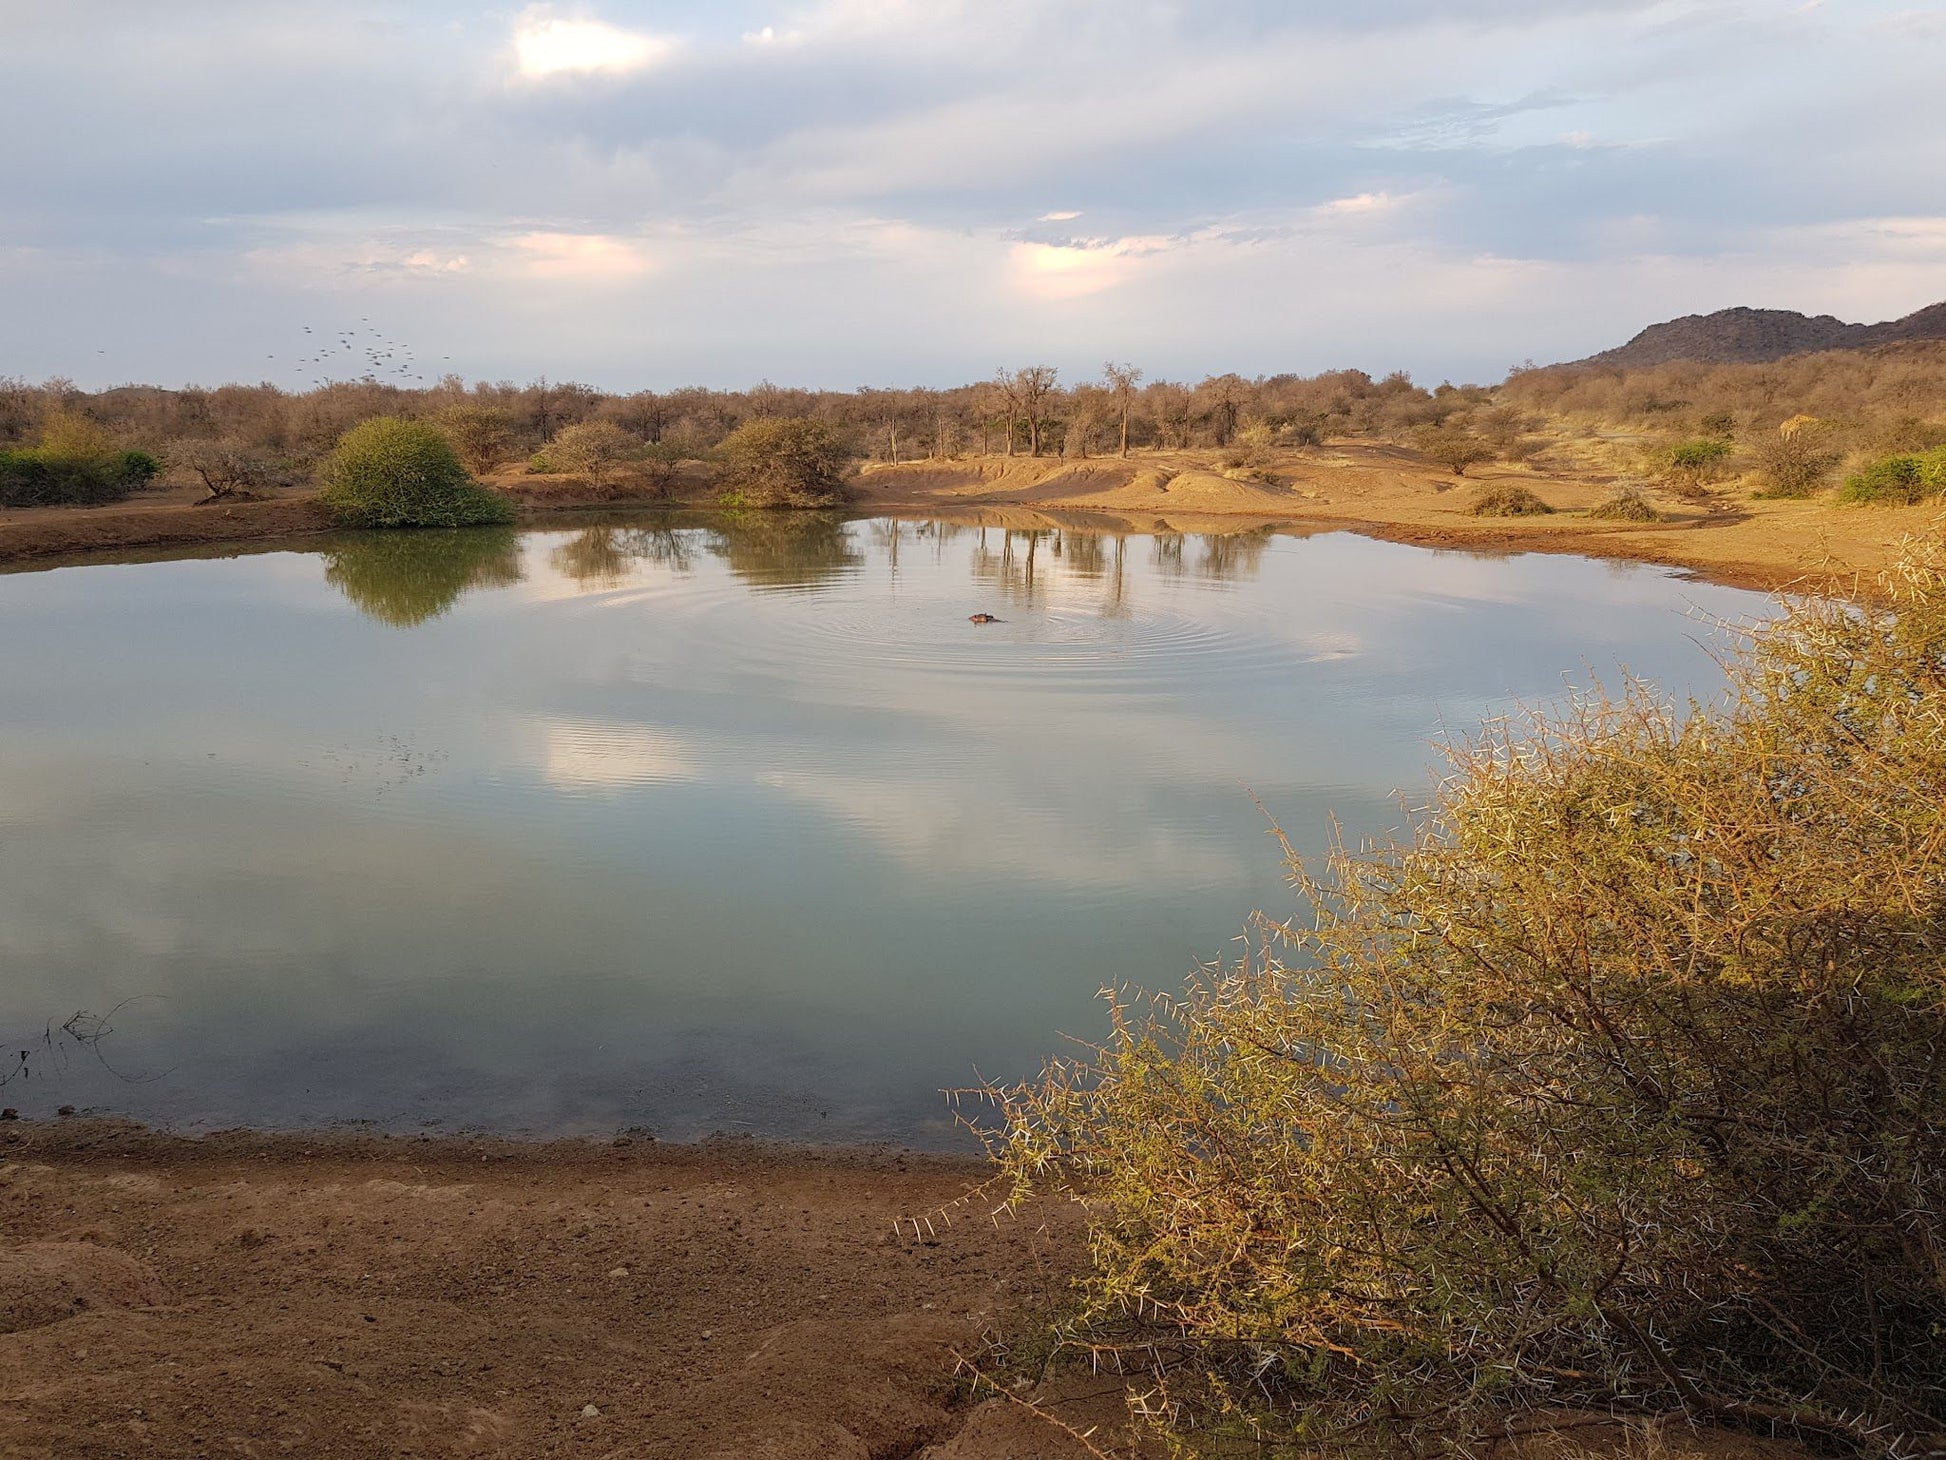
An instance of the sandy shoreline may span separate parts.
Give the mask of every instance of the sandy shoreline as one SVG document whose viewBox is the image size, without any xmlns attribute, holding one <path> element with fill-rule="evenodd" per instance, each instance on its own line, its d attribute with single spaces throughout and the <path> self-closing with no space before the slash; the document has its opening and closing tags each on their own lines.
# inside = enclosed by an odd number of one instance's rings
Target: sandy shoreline
<svg viewBox="0 0 1946 1460">
<path fill-rule="evenodd" d="M 976 1353 L 985 1332 L 1025 1324 L 1057 1302 L 1082 1259 L 1075 1209 L 1054 1204 L 996 1223 L 964 1198 L 986 1175 L 979 1161 L 889 1150 L 825 1151 L 730 1142 L 683 1146 L 232 1132 L 191 1140 L 115 1122 L 0 1123 L 0 1455 L 47 1457 L 207 1454 L 345 1456 L 917 1456 L 951 1460 L 1084 1454 L 1010 1404 L 977 1404 L 954 1376 L 955 1352 Z M 1096 1386 L 1065 1412 L 1114 1420 L 1122 1404 Z"/>
<path fill-rule="evenodd" d="M 1082 512 L 1105 530 L 1224 533 L 1265 527 L 1294 531 L 1346 530 L 1410 545 L 1465 551 L 1563 553 L 1671 566 L 1713 582 L 1767 591 L 1806 585 L 1849 591 L 1891 564 L 1904 537 L 1940 531 L 1946 520 L 1937 507 L 1842 509 L 1825 500 L 1763 501 L 1725 492 L 1697 502 L 1650 494 L 1663 522 L 1603 522 L 1585 513 L 1614 492 L 1618 478 L 1593 469 L 1544 471 L 1497 465 L 1456 480 L 1401 447 L 1353 443 L 1283 455 L 1259 482 L 1218 470 L 1205 453 L 1149 453 L 1122 460 L 990 459 L 869 465 L 859 477 L 853 512 L 964 515 L 1027 526 Z M 0 565 L 50 565 L 139 550 L 216 546 L 329 531 L 329 518 L 310 494 L 250 503 L 197 505 L 193 493 L 176 493 L 112 507 L 0 512 Z M 577 491 L 574 485 L 507 472 L 491 480 L 516 499 L 523 522 L 582 510 L 708 507 L 702 498 L 657 504 Z M 1507 482 L 1529 487 L 1557 510 L 1552 516 L 1476 518 L 1465 510 L 1481 488 Z"/>
</svg>

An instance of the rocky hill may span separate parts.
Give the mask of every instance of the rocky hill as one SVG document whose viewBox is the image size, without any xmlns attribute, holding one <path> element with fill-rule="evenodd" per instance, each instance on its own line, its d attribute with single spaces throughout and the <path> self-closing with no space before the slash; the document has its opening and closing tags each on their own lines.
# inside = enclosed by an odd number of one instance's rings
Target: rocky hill
<svg viewBox="0 0 1946 1460">
<path fill-rule="evenodd" d="M 1915 340 L 1946 339 L 1946 301 L 1919 310 L 1900 319 L 1874 324 L 1847 323 L 1829 315 L 1810 316 L 1794 311 L 1737 307 L 1708 314 L 1687 316 L 1647 327 L 1624 345 L 1572 363 L 1636 368 L 1681 361 L 1713 363 L 1765 362 L 1796 354 L 1839 349 L 1856 349 Z"/>
</svg>

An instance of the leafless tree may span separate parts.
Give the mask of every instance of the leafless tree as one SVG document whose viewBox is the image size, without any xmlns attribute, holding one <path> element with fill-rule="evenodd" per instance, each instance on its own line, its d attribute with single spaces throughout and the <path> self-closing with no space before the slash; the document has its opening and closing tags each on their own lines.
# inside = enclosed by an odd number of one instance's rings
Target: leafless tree
<svg viewBox="0 0 1946 1460">
<path fill-rule="evenodd" d="M 1113 396 L 1119 410 L 1120 422 L 1119 456 L 1126 458 L 1129 450 L 1129 423 L 1134 394 L 1144 375 L 1141 369 L 1128 364 L 1110 361 L 1103 366 L 1103 377 L 1106 387 Z"/>
</svg>

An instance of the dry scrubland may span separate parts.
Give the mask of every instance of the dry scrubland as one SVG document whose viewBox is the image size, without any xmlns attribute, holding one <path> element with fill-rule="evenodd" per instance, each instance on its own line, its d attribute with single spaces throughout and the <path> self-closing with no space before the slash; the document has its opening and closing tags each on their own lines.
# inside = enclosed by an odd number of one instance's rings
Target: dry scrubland
<svg viewBox="0 0 1946 1460">
<path fill-rule="evenodd" d="M 395 442 L 483 514 L 626 501 L 804 506 L 842 494 L 864 508 L 1032 517 L 1108 512 L 1137 530 L 1312 523 L 1435 544 L 1588 552 L 1665 561 L 1752 584 L 1893 570 L 1850 605 L 1809 599 L 1732 665 L 1733 700 L 1689 721 L 1648 697 L 1602 704 L 1470 754 L 1404 845 L 1341 857 L 1311 883 L 1304 918 L 1263 923 L 1253 953 L 1168 1000 L 1128 999 L 1109 1047 L 1007 1093 L 999 1195 L 970 1164 L 713 1147 L 678 1150 L 237 1136 L 196 1143 L 76 1122 L 0 1125 L 0 1452 L 22 1454 L 1009 1456 L 1165 1453 L 1158 1431 L 1129 1429 L 1128 1397 L 1214 1455 L 1263 1454 L 1270 1438 L 1315 1455 L 1790 1456 L 1782 1438 L 1886 1460 L 1945 1452 L 1946 1010 L 1946 574 L 1936 530 L 1946 490 L 1946 347 L 1908 346 L 1750 366 L 1520 372 L 1493 392 L 1338 375 L 1142 386 L 1128 371 L 1070 390 L 1036 369 L 956 392 L 600 394 L 577 387 L 76 392 L 56 385 L 0 389 L 0 487 L 121 504 L 22 506 L 0 518 L 3 555 L 321 528 L 351 482 L 340 440 Z M 403 521 L 383 479 L 359 509 Z"/>
<path fill-rule="evenodd" d="M 610 394 L 572 383 L 472 385 L 453 380 L 419 392 L 355 381 L 290 395 L 269 386 L 79 392 L 64 383 L 0 382 L 0 451 L 24 462 L 11 496 L 0 468 L 0 559 L 279 535 L 331 525 L 313 490 L 322 462 L 351 428 L 381 415 L 429 422 L 449 440 L 464 466 L 522 512 L 589 505 L 814 505 L 847 495 L 866 508 L 1022 507 L 1113 512 L 1137 527 L 1186 519 L 1343 525 L 1419 543 L 1584 552 L 1675 563 L 1725 580 L 1772 587 L 1807 576 L 1838 581 L 1885 567 L 1902 535 L 1925 527 L 1946 505 L 1946 344 L 1917 344 L 1799 357 L 1763 365 L 1668 365 L 1642 370 L 1571 366 L 1517 372 L 1499 387 L 1419 387 L 1403 376 L 1211 377 L 1191 387 L 1111 366 L 1101 381 L 1064 385 L 1051 370 L 1028 368 L 954 390 L 811 392 L 772 387 Z M 728 482 L 741 443 L 792 422 L 808 423 L 861 465 L 848 490 L 832 479 L 807 492 L 751 493 Z M 89 512 L 47 504 L 49 471 L 30 457 L 51 448 L 103 463 L 146 457 L 154 469 L 99 492 Z"/>
</svg>

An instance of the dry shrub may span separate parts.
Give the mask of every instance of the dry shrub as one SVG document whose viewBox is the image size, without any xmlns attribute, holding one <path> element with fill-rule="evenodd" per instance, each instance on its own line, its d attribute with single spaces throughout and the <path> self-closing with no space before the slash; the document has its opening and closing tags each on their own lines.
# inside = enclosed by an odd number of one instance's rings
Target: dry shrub
<svg viewBox="0 0 1946 1460">
<path fill-rule="evenodd" d="M 1113 993 L 1113 1036 L 1093 1053 L 1004 1092 L 995 1153 L 1016 1194 L 1063 1186 L 1088 1202 L 1094 1260 L 1061 1338 L 1145 1374 L 1142 1408 L 1191 1433 L 1242 1432 L 1310 1454 L 1465 1455 L 1562 1410 L 1679 1415 L 1868 1455 L 1917 1456 L 1946 1445 L 1946 829 L 1946 549 L 1915 546 L 1872 604 L 1794 601 L 1729 658 L 1725 701 L 1682 713 L 1638 686 L 1457 751 L 1454 772 L 1398 844 L 1335 852 L 1317 876 L 1291 861 L 1307 914 L 1260 924 L 1251 951 L 1233 966 L 1211 966 L 1178 997 Z"/>
<path fill-rule="evenodd" d="M 1591 510 L 1588 515 L 1593 519 L 1635 522 L 1656 522 L 1662 520 L 1661 515 L 1649 503 L 1639 489 L 1627 486 Z"/>
<path fill-rule="evenodd" d="M 1476 516 L 1508 517 L 1551 514 L 1554 510 L 1529 488 L 1515 484 L 1499 484 L 1481 491 L 1466 510 Z"/>
<path fill-rule="evenodd" d="M 204 487 L 207 495 L 202 502 L 262 498 L 294 483 L 294 473 L 272 454 L 237 438 L 180 440 L 171 447 L 166 461 L 174 473 Z"/>
<path fill-rule="evenodd" d="M 1841 460 L 1841 454 L 1830 446 L 1831 428 L 1813 418 L 1802 416 L 1783 422 L 1776 432 L 1761 439 L 1755 446 L 1756 464 L 1765 484 L 1758 496 L 1787 499 L 1802 498 L 1824 487 Z"/>
<path fill-rule="evenodd" d="M 1454 421 L 1419 428 L 1412 433 L 1412 441 L 1415 448 L 1456 475 L 1463 476 L 1467 467 L 1494 459 L 1498 453 L 1490 442 L 1477 435 L 1462 422 Z"/>
</svg>

